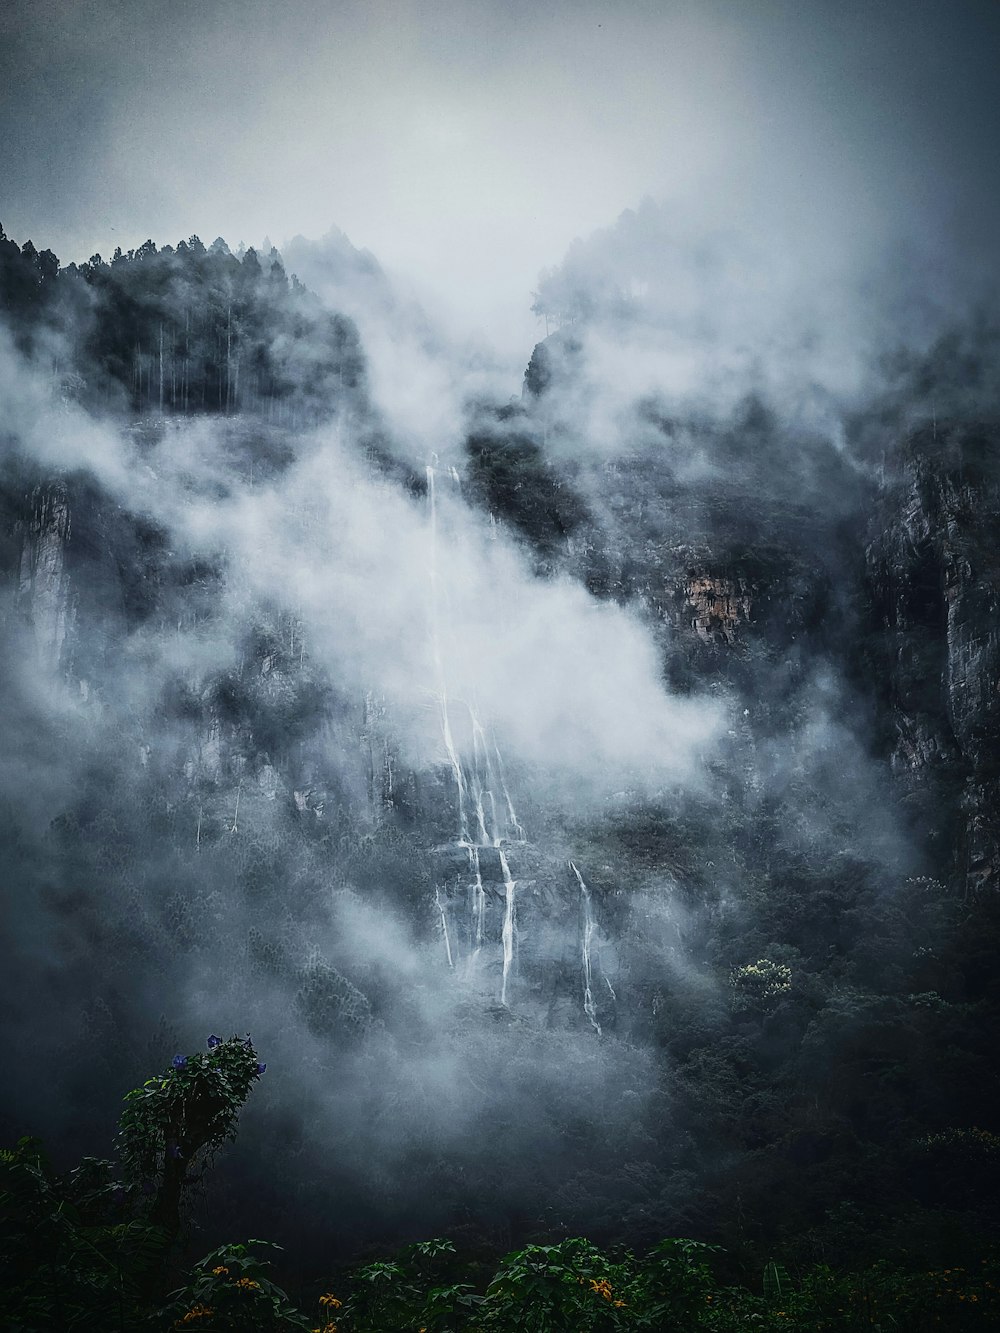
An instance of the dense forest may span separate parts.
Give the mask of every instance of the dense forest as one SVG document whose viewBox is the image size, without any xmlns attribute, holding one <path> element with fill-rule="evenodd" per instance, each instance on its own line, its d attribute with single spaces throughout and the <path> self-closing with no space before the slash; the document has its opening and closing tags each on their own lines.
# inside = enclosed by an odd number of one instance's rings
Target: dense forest
<svg viewBox="0 0 1000 1333">
<path fill-rule="evenodd" d="M 127 1327 L 156 1304 L 161 1327 L 315 1327 L 303 1308 L 342 1328 L 989 1327 L 1000 1193 L 997 948 L 1000 944 L 1000 440 L 995 323 L 979 311 L 915 347 L 887 348 L 877 376 L 829 421 L 807 420 L 773 383 L 746 383 L 716 407 L 634 388 L 600 349 L 641 343 L 655 314 L 609 278 L 587 282 L 589 252 L 543 280 L 535 307 L 550 323 L 510 401 L 468 396 L 462 438 L 418 459 L 380 415 L 357 326 L 287 275 L 280 255 L 188 240 L 74 264 L 0 234 L 0 530 L 4 978 L 4 1247 L 16 1329 L 54 1328 L 32 1304 L 27 1216 L 73 1271 L 79 1246 L 136 1243 L 136 1263 L 178 1272 L 212 1249 L 174 1306 L 140 1274 L 116 1325 L 74 1306 L 64 1327 Z M 177 1146 L 158 1120 L 145 1156 L 112 1130 L 127 1092 L 164 1068 L 159 1088 L 186 1097 L 185 1167 L 223 1142 L 190 1129 L 213 1056 L 245 1049 L 205 1034 L 250 1030 L 257 1053 L 227 1103 L 227 1133 L 254 1083 L 236 1138 L 175 1217 L 162 1213 Z M 271 1303 L 247 1315 L 218 1294 L 231 1269 Z M 281 1244 L 270 1278 L 242 1242 L 253 1235 Z M 62 1198 L 77 1230 L 49 1235 Z M 630 214 L 600 244 L 626 246 Z M 120 1154 L 88 1177 L 78 1162 Z"/>
<path fill-rule="evenodd" d="M 76 342 L 60 369 L 69 387 L 98 396 L 118 395 L 123 408 L 135 413 L 255 412 L 267 420 L 303 426 L 326 407 L 334 392 L 353 391 L 364 369 L 357 333 L 348 320 L 323 310 L 293 275 L 290 283 L 275 249 L 262 260 L 251 247 L 237 259 L 220 237 L 207 249 L 197 236 L 159 250 L 151 240 L 124 255 L 119 247 L 107 263 L 96 253 L 87 263 L 62 268 L 51 250 L 37 251 L 29 240 L 20 248 L 0 231 L 3 305 L 12 318 L 14 331 L 29 349 L 72 324 Z M 92 372 L 94 379 L 79 376 L 81 366 Z"/>
</svg>

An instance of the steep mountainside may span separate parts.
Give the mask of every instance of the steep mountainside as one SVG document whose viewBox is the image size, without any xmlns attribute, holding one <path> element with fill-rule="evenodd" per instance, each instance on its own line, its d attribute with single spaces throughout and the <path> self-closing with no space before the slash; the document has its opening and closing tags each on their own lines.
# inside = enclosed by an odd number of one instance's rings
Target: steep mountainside
<svg viewBox="0 0 1000 1333">
<path fill-rule="evenodd" d="M 209 1229 L 294 1236 L 303 1253 L 450 1228 L 486 1242 L 577 1228 L 634 1243 L 679 1230 L 736 1244 L 792 1235 L 817 1250 L 884 1233 L 885 1245 L 991 1219 L 996 1154 L 966 1132 L 992 1129 L 1000 1099 L 991 1040 L 998 998 L 989 960 L 998 938 L 1000 691 L 997 429 L 961 405 L 926 426 L 874 402 L 846 443 L 791 423 L 762 391 L 713 416 L 642 398 L 596 447 L 573 414 L 592 392 L 580 323 L 535 348 L 519 401 L 470 407 L 462 446 L 418 465 L 397 447 L 371 399 L 358 331 L 285 276 L 280 259 L 191 241 L 60 271 L 55 257 L 0 240 L 8 412 L 0 437 L 4 870 L 16 908 L 4 929 L 5 1067 L 23 1071 L 2 1107 L 6 1132 L 44 1132 L 58 1148 L 95 1142 L 124 1090 L 195 1031 L 250 1027 L 273 1072 L 208 1213 Z"/>
<path fill-rule="evenodd" d="M 997 626 L 1000 567 L 996 538 L 1000 514 L 997 428 L 975 422 L 952 427 L 935 425 L 914 433 L 899 449 L 880 493 L 874 538 L 865 553 L 873 607 L 884 635 L 880 656 L 886 711 L 891 721 L 891 762 L 898 780 L 942 844 L 939 854 L 945 871 L 965 894 L 994 893 L 1000 885 L 997 767 L 1000 756 L 1000 649 Z"/>
</svg>

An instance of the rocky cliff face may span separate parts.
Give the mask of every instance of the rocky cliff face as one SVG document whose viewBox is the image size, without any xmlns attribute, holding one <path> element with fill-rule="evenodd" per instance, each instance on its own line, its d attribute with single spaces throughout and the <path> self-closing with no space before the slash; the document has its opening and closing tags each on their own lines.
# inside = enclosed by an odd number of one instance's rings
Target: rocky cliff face
<svg viewBox="0 0 1000 1333">
<path fill-rule="evenodd" d="M 657 423 L 654 442 L 616 460 L 568 457 L 565 437 L 548 446 L 529 405 L 493 431 L 472 433 L 454 504 L 478 503 L 526 553 L 537 580 L 577 581 L 570 593 L 628 607 L 669 689 L 707 699 L 727 719 L 700 788 L 617 786 L 592 799 L 535 776 L 526 757 L 496 753 L 488 717 L 467 732 L 450 764 L 440 743 L 419 752 L 391 698 L 339 682 L 292 596 L 254 592 L 210 525 L 196 550 L 116 502 L 91 479 L 7 467 L 0 477 L 2 610 L 27 688 L 4 695 L 23 731 L 19 754 L 46 747 L 28 782 L 12 771 L 0 817 L 32 942 L 14 960 L 8 990 L 16 1026 L 29 1034 L 38 976 L 55 996 L 58 1065 L 72 1094 L 74 1132 L 104 1131 L 108 1088 L 124 1086 L 182 1046 L 157 1017 L 189 1025 L 212 1005 L 304 1061 L 303 1084 L 361 1098 L 354 1128 L 364 1161 L 351 1200 L 369 1198 L 370 1142 L 399 1136 L 440 1162 L 439 1109 L 472 1093 L 483 1179 L 492 1178 L 498 1132 L 512 1163 L 543 1120 L 558 1143 L 584 1125 L 613 1183 L 634 1158 L 644 1196 L 654 1161 L 663 1209 L 687 1207 L 699 1173 L 722 1161 L 729 1190 L 745 1188 L 730 1164 L 784 1153 L 799 1105 L 839 1126 L 865 1124 L 882 1033 L 910 1032 L 913 1060 L 886 1046 L 882 1119 L 892 1132 L 912 1105 L 931 1040 L 951 1048 L 950 1015 L 971 987 L 942 942 L 941 923 L 1000 886 L 997 481 L 988 433 L 933 429 L 892 453 L 880 491 L 847 458 L 826 459 L 831 505 L 808 458 L 792 486 L 774 478 L 791 446 L 760 410 L 695 436 L 705 458 L 685 473 L 683 431 Z M 209 515 L 231 472 L 261 490 L 289 464 L 298 440 L 279 428 L 236 418 L 214 425 Z M 268 1125 L 295 1127 L 281 1169 L 294 1184 L 314 1175 L 295 1155 L 326 1115 L 311 1091 L 276 1100 Z M 387 491 L 405 487 L 418 513 L 429 501 L 405 470 L 372 458 Z M 748 1004 L 733 978 L 788 976 L 787 991 Z M 648 1094 L 633 1060 L 655 1071 L 646 1147 L 626 1137 Z M 980 1103 L 940 1113 L 930 1123 L 982 1123 Z M 170 422 L 148 425 L 148 450 L 176 445 Z M 615 1063 L 606 1096 L 583 1075 Z M 441 726 L 432 680 L 426 683 L 428 731 Z M 490 532 L 485 515 L 461 510 L 473 534 Z M 544 1163 L 530 1189 L 555 1198 Z M 452 1158 L 426 1180 L 461 1180 Z M 584 1216 L 597 1189 L 588 1174 L 580 1185 Z M 551 1105 L 538 1114 L 538 1091 L 551 1074 Z M 113 1052 L 114 1073 L 93 1061 L 94 1048 Z M 994 976 L 986 932 L 979 975 Z M 457 574 L 439 565 L 442 601 Z M 497 633 L 518 631 L 497 605 Z M 349 558 L 322 578 L 350 576 Z M 406 624 L 426 633 L 421 607 Z M 986 1102 L 989 1083 L 967 1080 Z M 17 1058 L 36 1059 L 31 1037 Z"/>
<path fill-rule="evenodd" d="M 866 428 L 881 437 L 882 463 L 874 486 L 867 466 L 854 468 L 847 456 L 791 440 L 764 406 L 751 398 L 728 425 L 682 424 L 651 408 L 636 418 L 645 446 L 594 467 L 578 463 L 563 472 L 563 482 L 590 498 L 587 516 L 573 537 L 567 563 L 597 596 L 643 605 L 663 625 L 668 677 L 679 689 L 714 680 L 737 694 L 758 723 L 763 712 L 789 726 L 805 704 L 808 682 L 829 669 L 842 676 L 856 714 L 849 719 L 874 756 L 887 758 L 912 834 L 934 872 L 964 895 L 1000 887 L 1000 633 L 997 620 L 1000 587 L 998 430 L 961 417 L 906 433 L 901 399 L 882 420 L 876 410 Z M 537 347 L 525 380 L 526 430 L 565 447 L 574 427 L 566 405 L 587 391 L 577 338 L 568 352 L 558 335 Z M 927 387 L 913 381 L 907 410 L 917 412 Z M 955 386 L 966 382 L 955 367 Z"/>
<path fill-rule="evenodd" d="M 71 531 L 71 519 L 67 492 L 64 486 L 56 484 L 36 486 L 27 501 L 28 515 L 19 523 L 20 551 L 17 575 L 18 599 L 32 631 L 39 665 L 45 668 L 58 669 L 62 661 L 73 610 L 66 560 L 67 546 Z"/>
<path fill-rule="evenodd" d="M 996 429 L 931 427 L 908 439 L 883 485 L 873 526 L 877 531 L 866 552 L 868 580 L 881 637 L 879 667 L 891 728 L 889 746 L 893 768 L 912 800 L 925 810 L 934 837 L 966 892 L 1000 888 L 1000 624 L 1000 547 L 997 543 L 1000 497 Z"/>
<path fill-rule="evenodd" d="M 751 590 L 746 580 L 738 577 L 722 577 L 691 570 L 684 588 L 685 608 L 689 616 L 691 628 L 702 640 L 733 644 L 739 632 L 739 627 L 751 620 L 752 606 Z"/>
</svg>

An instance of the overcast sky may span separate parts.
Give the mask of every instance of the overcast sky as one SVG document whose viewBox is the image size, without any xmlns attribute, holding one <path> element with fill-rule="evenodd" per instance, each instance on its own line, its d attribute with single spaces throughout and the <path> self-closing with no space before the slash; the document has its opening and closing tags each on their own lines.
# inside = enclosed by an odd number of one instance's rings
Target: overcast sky
<svg viewBox="0 0 1000 1333">
<path fill-rule="evenodd" d="M 648 194 L 694 212 L 708 225 L 749 224 L 809 251 L 863 256 L 897 233 L 948 250 L 984 255 L 995 231 L 1000 174 L 1000 4 L 995 0 L 556 0 L 347 0 L 6 0 L 0 10 L 0 219 L 10 235 L 53 247 L 63 261 L 191 234 L 257 244 L 266 233 L 279 246 L 298 232 L 315 238 L 335 224 L 394 273 L 407 273 L 427 299 L 514 349 L 535 336 L 529 296 L 540 267 L 559 262 L 572 239 L 605 225 Z"/>
</svg>

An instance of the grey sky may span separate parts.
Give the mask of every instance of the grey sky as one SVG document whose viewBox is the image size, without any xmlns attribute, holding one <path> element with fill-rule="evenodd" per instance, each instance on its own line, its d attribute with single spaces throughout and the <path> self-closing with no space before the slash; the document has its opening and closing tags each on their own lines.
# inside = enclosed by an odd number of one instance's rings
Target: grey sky
<svg viewBox="0 0 1000 1333">
<path fill-rule="evenodd" d="M 51 245 L 64 261 L 137 244 L 150 234 L 160 243 L 192 233 L 254 244 L 266 233 L 277 245 L 299 232 L 317 237 L 334 224 L 472 327 L 488 331 L 513 351 L 534 335 L 529 295 L 540 267 L 558 262 L 572 238 L 608 224 L 645 195 L 676 200 L 710 225 L 748 225 L 802 255 L 836 252 L 862 257 L 899 231 L 941 249 L 985 250 L 998 199 L 1000 5 L 989 0 L 621 0 L 617 3 L 454 0 L 336 2 L 313 0 L 174 0 L 8 0 L 0 16 L 0 216 L 9 234 Z"/>
</svg>

